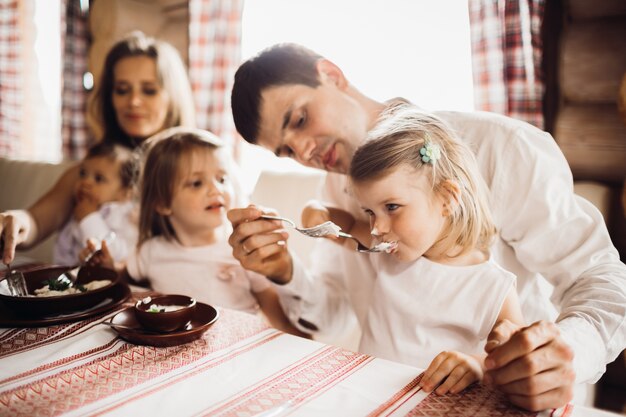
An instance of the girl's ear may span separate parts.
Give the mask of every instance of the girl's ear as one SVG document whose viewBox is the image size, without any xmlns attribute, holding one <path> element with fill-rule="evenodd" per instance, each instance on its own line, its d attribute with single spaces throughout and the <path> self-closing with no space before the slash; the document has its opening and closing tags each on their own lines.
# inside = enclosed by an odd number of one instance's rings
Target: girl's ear
<svg viewBox="0 0 626 417">
<path fill-rule="evenodd" d="M 164 216 L 168 216 L 172 214 L 172 212 L 171 208 L 167 207 L 162 206 L 164 205 L 158 204 L 156 206 L 156 212 L 161 215 Z"/>
<path fill-rule="evenodd" d="M 316 65 L 318 73 L 319 78 L 322 84 L 329 83 L 333 84 L 339 88 L 339 89 L 344 90 L 349 84 L 343 73 L 339 67 L 332 62 L 326 59 L 321 58 L 317 61 Z"/>
<path fill-rule="evenodd" d="M 460 186 L 456 181 L 448 179 L 442 182 L 440 188 L 440 194 L 443 200 L 442 215 L 444 217 L 450 216 L 456 209 L 459 205 L 460 197 Z"/>
</svg>

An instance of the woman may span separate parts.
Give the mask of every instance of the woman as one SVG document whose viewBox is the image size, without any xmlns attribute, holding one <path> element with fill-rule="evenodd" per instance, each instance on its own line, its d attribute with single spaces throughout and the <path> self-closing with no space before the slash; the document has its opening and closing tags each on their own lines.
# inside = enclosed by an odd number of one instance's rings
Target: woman
<svg viewBox="0 0 626 417">
<path fill-rule="evenodd" d="M 169 127 L 194 125 L 193 101 L 185 67 L 178 53 L 171 45 L 146 36 L 140 32 L 133 32 L 113 46 L 107 55 L 99 84 L 89 105 L 89 120 L 95 133 L 101 141 L 118 143 L 134 148 L 147 138 Z M 0 213 L 0 232 L 4 245 L 2 260 L 6 265 L 14 259 L 16 247 L 27 248 L 39 243 L 62 226 L 73 213 L 75 205 L 72 192 L 79 177 L 79 166 L 75 165 L 67 170 L 52 188 L 27 210 L 13 210 Z"/>
</svg>

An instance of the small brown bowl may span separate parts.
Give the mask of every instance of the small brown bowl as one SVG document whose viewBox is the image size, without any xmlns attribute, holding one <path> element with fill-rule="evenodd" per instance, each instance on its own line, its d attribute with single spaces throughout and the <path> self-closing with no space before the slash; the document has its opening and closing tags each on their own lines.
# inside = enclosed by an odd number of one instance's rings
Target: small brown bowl
<svg viewBox="0 0 626 417">
<path fill-rule="evenodd" d="M 13 296 L 0 290 L 0 302 L 20 316 L 31 317 L 40 317 L 56 315 L 94 307 L 109 297 L 112 289 L 119 282 L 119 276 L 116 271 L 94 266 L 85 266 L 80 269 L 76 283 L 83 285 L 95 280 L 111 280 L 110 284 L 100 288 L 80 293 L 43 297 L 28 296 L 24 297 Z M 34 294 L 35 289 L 41 288 L 45 285 L 44 281 L 57 278 L 62 273 L 72 268 L 68 265 L 61 267 L 46 267 L 23 272 L 25 278 L 28 294 Z M 6 283 L 2 283 L 2 288 L 6 287 Z"/>
<path fill-rule="evenodd" d="M 136 317 L 140 324 L 147 329 L 162 332 L 171 332 L 185 328 L 192 318 L 196 307 L 196 299 L 183 295 L 161 295 L 163 296 L 149 297 L 137 302 L 134 309 Z M 167 308 L 180 307 L 172 311 L 167 311 Z"/>
</svg>

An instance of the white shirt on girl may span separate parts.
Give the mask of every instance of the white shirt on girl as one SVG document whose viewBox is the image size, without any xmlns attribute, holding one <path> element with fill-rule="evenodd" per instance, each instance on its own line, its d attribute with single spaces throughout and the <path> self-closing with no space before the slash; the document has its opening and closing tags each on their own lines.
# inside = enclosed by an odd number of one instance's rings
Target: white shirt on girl
<svg viewBox="0 0 626 417">
<path fill-rule="evenodd" d="M 79 222 L 71 218 L 64 226 L 58 234 L 53 253 L 54 264 L 65 265 L 75 265 L 79 263 L 79 252 L 85 248 L 87 239 L 92 238 L 99 240 L 103 239 L 111 232 L 115 232 L 115 238 L 108 244 L 109 250 L 115 262 L 124 262 L 136 245 L 138 237 L 138 212 L 136 203 L 132 201 L 124 202 L 111 202 L 103 204 L 98 210 L 86 216 Z"/>
<path fill-rule="evenodd" d="M 444 351 L 456 351 L 472 355 L 482 355 L 487 337 L 496 321 L 507 294 L 515 285 L 515 276 L 490 260 L 473 266 L 452 266 L 433 262 L 423 257 L 411 263 L 401 263 L 391 256 L 383 254 L 373 254 L 370 258 L 377 274 L 359 348 L 360 352 L 426 369 L 436 355 Z"/>
<path fill-rule="evenodd" d="M 193 247 L 186 247 L 175 241 L 169 241 L 160 236 L 144 242 L 139 251 L 130 255 L 127 264 L 127 271 L 132 278 L 138 280 L 147 278 L 154 290 L 164 294 L 181 294 L 194 297 L 197 301 L 212 305 L 254 313 L 260 308 L 252 293 L 259 293 L 271 287 L 270 283 L 264 276 L 245 270 L 232 256 L 232 249 L 225 240 L 209 245 Z"/>
<path fill-rule="evenodd" d="M 556 320 L 562 336 L 574 351 L 574 367 L 578 382 L 595 382 L 604 372 L 606 364 L 614 360 L 626 344 L 626 267 L 612 243 L 601 214 L 591 203 L 574 194 L 572 174 L 562 153 L 550 135 L 526 123 L 492 113 L 433 112 L 448 123 L 475 152 L 481 173 L 490 191 L 490 202 L 499 235 L 490 250 L 493 257 L 502 267 L 516 274 L 518 294 L 525 320 L 530 323 L 540 319 Z M 293 323 L 309 322 L 326 333 L 341 332 L 348 325 L 352 311 L 363 328 L 373 289 L 373 281 L 362 278 L 371 276 L 372 265 L 368 257 L 320 239 L 312 253 L 313 266 L 309 272 L 294 256 L 293 279 L 285 286 L 277 286 L 285 312 Z M 347 176 L 329 173 L 321 200 L 365 219 L 363 211 L 349 193 Z"/>
</svg>

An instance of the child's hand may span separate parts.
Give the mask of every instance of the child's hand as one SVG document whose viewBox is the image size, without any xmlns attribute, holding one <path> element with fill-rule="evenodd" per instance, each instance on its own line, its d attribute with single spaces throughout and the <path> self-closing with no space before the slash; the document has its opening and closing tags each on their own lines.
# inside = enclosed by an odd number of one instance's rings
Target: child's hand
<svg viewBox="0 0 626 417">
<path fill-rule="evenodd" d="M 481 363 L 478 359 L 473 356 L 454 351 L 443 352 L 436 356 L 426 370 L 420 382 L 420 386 L 427 392 L 431 391 L 436 387 L 435 393 L 438 395 L 443 395 L 449 392 L 454 394 L 461 391 L 472 383 L 481 380 L 483 376 L 483 371 Z"/>
<path fill-rule="evenodd" d="M 96 198 L 85 193 L 78 192 L 76 199 L 76 203 L 74 209 L 74 216 L 75 220 L 80 222 L 83 218 L 99 209 L 100 203 Z"/>
<path fill-rule="evenodd" d="M 87 246 L 79 252 L 79 257 L 82 264 L 86 258 L 86 257 L 94 251 L 96 252 L 89 260 L 86 264 L 93 266 L 99 266 L 110 269 L 115 269 L 114 260 L 108 248 L 107 244 L 105 240 L 102 241 L 100 250 L 95 251 L 97 250 L 96 239 L 87 239 Z"/>
</svg>

